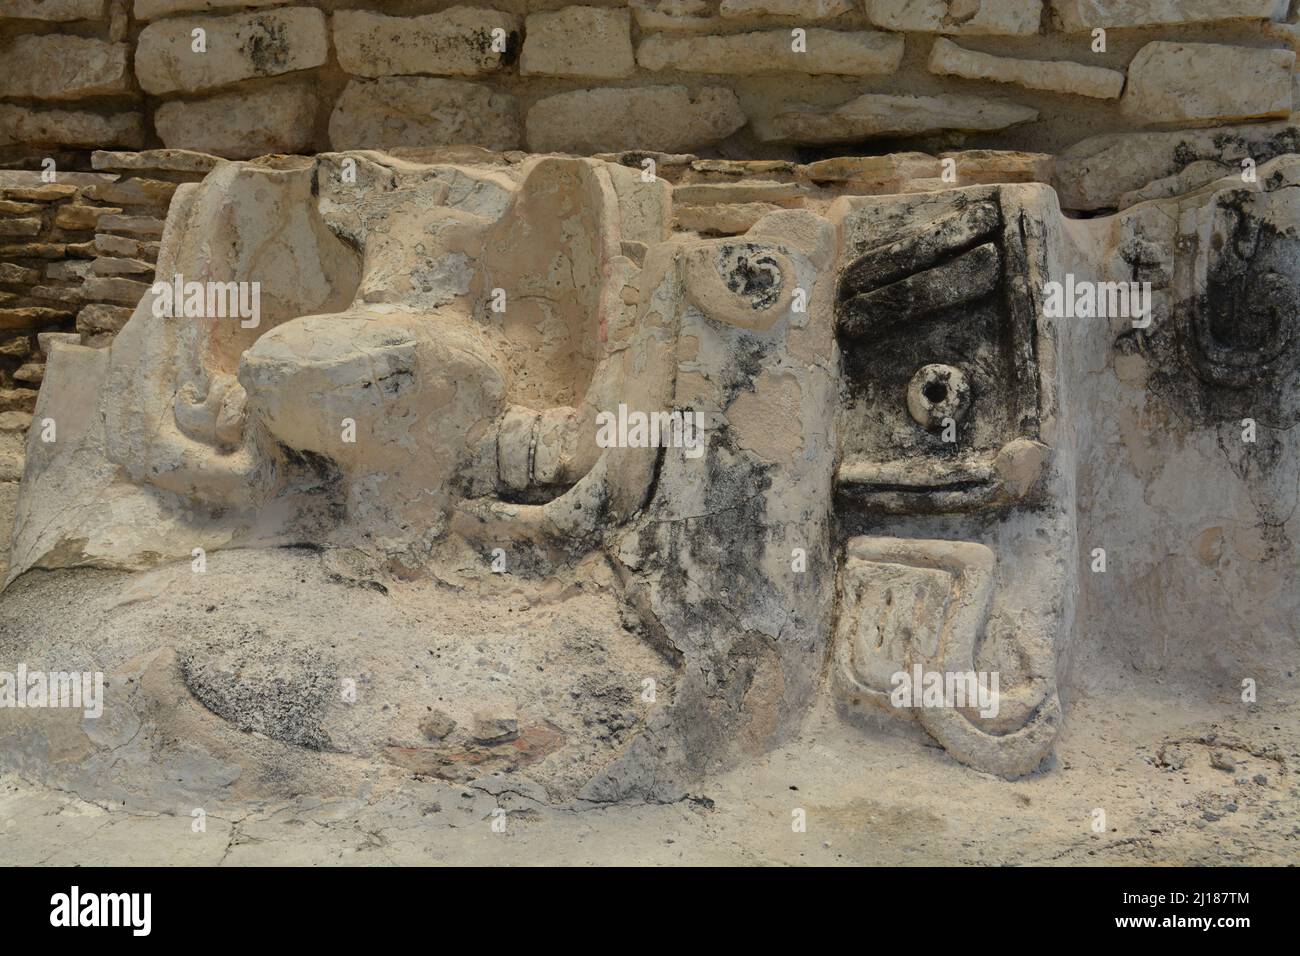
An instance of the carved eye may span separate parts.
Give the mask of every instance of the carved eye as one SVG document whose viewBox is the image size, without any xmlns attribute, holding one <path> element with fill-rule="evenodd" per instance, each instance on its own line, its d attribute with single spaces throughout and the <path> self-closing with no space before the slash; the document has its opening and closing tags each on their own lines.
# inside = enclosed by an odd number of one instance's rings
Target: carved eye
<svg viewBox="0 0 1300 956">
<path fill-rule="evenodd" d="M 781 289 L 783 280 L 782 270 L 776 259 L 770 252 L 752 247 L 723 246 L 719 251 L 715 265 L 730 291 L 748 302 L 753 309 L 767 309 L 777 302 Z"/>
<path fill-rule="evenodd" d="M 691 250 L 686 259 L 687 290 L 692 302 L 706 315 L 713 319 L 744 328 L 762 331 L 771 327 L 791 306 L 794 268 L 788 257 L 775 249 L 758 243 L 728 241 L 703 243 Z"/>
<path fill-rule="evenodd" d="M 944 420 L 949 418 L 958 423 L 964 416 L 970 404 L 970 387 L 965 375 L 959 368 L 942 364 L 928 364 L 919 369 L 911 379 L 906 389 L 906 401 L 909 413 L 916 422 L 928 431 L 937 431 L 943 428 Z"/>
</svg>

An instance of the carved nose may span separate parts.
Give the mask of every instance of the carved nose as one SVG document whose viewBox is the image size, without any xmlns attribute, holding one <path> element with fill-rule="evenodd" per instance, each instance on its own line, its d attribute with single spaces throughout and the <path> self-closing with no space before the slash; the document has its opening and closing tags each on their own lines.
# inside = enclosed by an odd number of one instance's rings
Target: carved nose
<svg viewBox="0 0 1300 956">
<path fill-rule="evenodd" d="M 475 337 L 449 326 L 437 326 L 435 339 L 421 317 L 345 313 L 305 317 L 279 326 L 262 336 L 243 356 L 238 377 L 247 392 L 250 416 L 255 416 L 277 441 L 291 449 L 324 455 L 343 464 L 410 457 L 428 442 L 430 447 L 457 449 L 472 424 L 495 417 L 504 388 L 501 373 Z M 348 419 L 355 424 L 356 440 L 342 441 L 339 431 Z M 433 440 L 447 431 L 445 444 Z"/>
</svg>

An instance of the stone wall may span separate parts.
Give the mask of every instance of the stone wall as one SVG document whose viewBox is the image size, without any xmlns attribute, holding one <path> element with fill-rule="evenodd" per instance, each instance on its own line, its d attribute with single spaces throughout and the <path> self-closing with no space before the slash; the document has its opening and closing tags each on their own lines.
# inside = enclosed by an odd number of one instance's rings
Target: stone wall
<svg viewBox="0 0 1300 956">
<path fill-rule="evenodd" d="M 50 349 L 59 341 L 104 348 L 124 325 L 154 277 L 159 242 L 171 197 L 180 182 L 200 180 L 220 159 L 198 154 L 160 150 L 143 154 L 96 152 L 87 158 L 97 172 L 54 171 L 53 181 L 32 170 L 0 171 L 0 536 L 7 540 L 25 460 L 24 446 Z M 0 574 L 7 570 L 7 547 L 0 550 Z"/>
<path fill-rule="evenodd" d="M 638 0 L 567 5 L 557 0 L 509 0 L 455 5 L 437 0 L 278 2 L 274 0 L 4 0 L 0 5 L 0 146 L 8 163 L 28 168 L 46 154 L 65 166 L 86 149 L 186 148 L 234 158 L 335 149 L 474 145 L 495 149 L 592 153 L 634 149 L 792 159 L 796 147 L 882 152 L 905 140 L 929 150 L 986 145 L 1055 152 L 1090 134 L 1155 127 L 1199 126 L 1286 117 L 1292 109 L 1294 48 L 1300 37 L 1290 0 L 1121 0 L 1101 5 L 1085 0 Z"/>
<path fill-rule="evenodd" d="M 0 171 L 0 411 L 31 411 L 43 374 L 43 357 L 52 338 L 65 335 L 83 345 L 102 346 L 120 329 L 153 279 L 158 246 L 170 198 L 179 182 L 199 180 L 219 160 L 214 157 L 157 150 L 148 154 L 95 152 L 90 161 L 99 172 L 55 172 L 52 183 L 36 171 Z"/>
</svg>

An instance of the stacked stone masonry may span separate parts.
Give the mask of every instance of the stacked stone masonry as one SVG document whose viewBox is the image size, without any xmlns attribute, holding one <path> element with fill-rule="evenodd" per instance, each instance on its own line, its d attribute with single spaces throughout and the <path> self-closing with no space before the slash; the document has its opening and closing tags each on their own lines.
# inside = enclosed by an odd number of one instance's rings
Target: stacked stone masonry
<svg viewBox="0 0 1300 956">
<path fill-rule="evenodd" d="M 557 0 L 500 0 L 485 3 L 243 0 L 3 0 L 0 4 L 0 160 L 29 169 L 34 153 L 157 147 L 198 150 L 230 158 L 343 149 L 473 145 L 493 149 L 586 153 L 627 149 L 710 151 L 722 156 L 789 158 L 797 147 L 858 146 L 848 152 L 879 152 L 869 144 L 914 137 L 942 140 L 941 148 L 993 145 L 1057 152 L 1085 136 L 1153 127 L 1188 127 L 1284 118 L 1291 112 L 1297 30 L 1290 0 L 1088 0 L 634 0 L 565 5 Z"/>
</svg>

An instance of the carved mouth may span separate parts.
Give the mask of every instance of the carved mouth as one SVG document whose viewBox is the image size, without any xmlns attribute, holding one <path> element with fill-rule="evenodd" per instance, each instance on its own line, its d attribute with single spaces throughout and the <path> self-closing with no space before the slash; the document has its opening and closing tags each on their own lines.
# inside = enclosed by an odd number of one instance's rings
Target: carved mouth
<svg viewBox="0 0 1300 956">
<path fill-rule="evenodd" d="M 935 462 L 910 461 L 885 463 L 845 460 L 836 471 L 836 491 L 854 500 L 859 506 L 890 513 L 922 511 L 960 511 L 978 507 L 992 501 L 999 494 L 1001 487 L 991 461 Z"/>
<path fill-rule="evenodd" d="M 999 599 L 996 577 L 997 558 L 991 548 L 973 541 L 861 537 L 848 540 L 840 579 L 841 609 L 835 637 L 832 683 L 842 705 L 853 712 L 875 709 L 915 718 L 958 759 L 990 758 L 997 772 L 1024 773 L 1036 766 L 1050 746 L 1060 709 L 1052 689 L 1052 658 L 1046 646 L 1032 629 L 994 636 L 989 624 Z M 982 648 L 988 639 L 1012 643 L 1025 667 L 1014 687 L 996 692 L 997 706 L 983 713 L 969 706 L 901 704 L 895 695 L 902 674 L 915 671 L 948 676 L 975 675 L 981 670 Z"/>
</svg>

